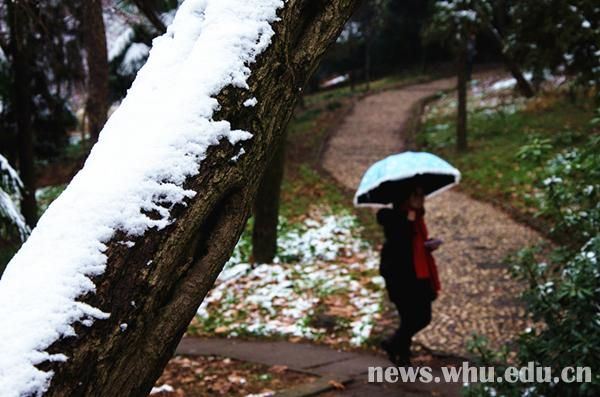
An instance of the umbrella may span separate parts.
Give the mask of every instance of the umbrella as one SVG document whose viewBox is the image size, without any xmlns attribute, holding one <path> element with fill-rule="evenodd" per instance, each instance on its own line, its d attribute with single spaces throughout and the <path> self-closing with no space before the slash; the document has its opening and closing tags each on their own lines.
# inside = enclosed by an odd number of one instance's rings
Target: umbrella
<svg viewBox="0 0 600 397">
<path fill-rule="evenodd" d="M 428 198 L 452 187 L 460 181 L 460 171 L 441 158 L 433 154 L 425 152 L 414 152 L 409 151 L 389 156 L 373 164 L 364 175 L 354 198 L 354 206 L 363 206 L 380 207 L 391 203 L 404 194 L 412 186 L 416 183 L 423 188 L 425 194 Z"/>
</svg>

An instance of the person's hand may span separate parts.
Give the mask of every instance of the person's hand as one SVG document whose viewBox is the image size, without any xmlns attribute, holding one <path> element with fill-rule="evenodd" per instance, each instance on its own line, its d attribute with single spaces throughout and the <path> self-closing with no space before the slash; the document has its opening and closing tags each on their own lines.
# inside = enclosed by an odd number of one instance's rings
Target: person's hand
<svg viewBox="0 0 600 397">
<path fill-rule="evenodd" d="M 442 240 L 438 239 L 429 239 L 424 243 L 425 245 L 425 247 L 431 251 L 435 251 L 437 249 L 443 244 Z"/>
</svg>

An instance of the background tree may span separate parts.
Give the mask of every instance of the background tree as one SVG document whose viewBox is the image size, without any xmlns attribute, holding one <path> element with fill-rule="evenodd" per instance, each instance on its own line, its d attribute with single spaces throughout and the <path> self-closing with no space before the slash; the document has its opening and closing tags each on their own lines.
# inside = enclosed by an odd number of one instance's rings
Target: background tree
<svg viewBox="0 0 600 397">
<path fill-rule="evenodd" d="M 446 44 L 454 52 L 457 62 L 458 105 L 457 120 L 457 150 L 462 151 L 467 150 L 467 84 L 470 77 L 470 48 L 475 48 L 474 41 L 483 34 L 489 36 L 498 49 L 502 60 L 506 67 L 517 81 L 517 86 L 525 97 L 532 97 L 534 93 L 532 88 L 514 59 L 494 21 L 494 15 L 503 15 L 503 10 L 497 11 L 494 7 L 495 2 L 483 0 L 451 0 L 449 1 L 440 1 L 435 4 L 435 11 L 423 33 L 427 40 Z M 497 5 L 504 5 L 502 1 Z M 504 25 L 504 18 L 500 18 Z"/>
<path fill-rule="evenodd" d="M 266 169 L 259 185 L 255 201 L 253 214 L 252 251 L 252 257 L 255 263 L 272 263 L 277 253 L 277 241 L 280 200 L 281 184 L 283 180 L 285 165 L 286 141 L 285 143 L 285 135 L 279 146 L 275 149 L 275 153 Z"/>
<path fill-rule="evenodd" d="M 428 40 L 438 41 L 447 44 L 454 52 L 456 59 L 458 98 L 456 140 L 457 150 L 462 151 L 467 150 L 467 111 L 468 57 L 469 41 L 473 40 L 481 25 L 481 21 L 471 0 L 459 0 L 450 2 L 443 1 L 436 4 L 436 10 L 425 33 Z"/>
<path fill-rule="evenodd" d="M 364 58 L 363 65 L 363 78 L 366 83 L 366 90 L 369 91 L 369 83 L 372 78 L 372 68 L 373 48 L 377 33 L 384 24 L 385 12 L 389 4 L 389 0 L 368 0 L 363 2 L 350 21 L 355 23 L 359 26 L 358 33 L 363 49 Z M 357 38 L 357 35 L 352 36 Z"/>
<path fill-rule="evenodd" d="M 87 67 L 87 99 L 85 108 L 87 117 L 89 123 L 88 128 L 91 138 L 92 143 L 96 141 L 100 132 L 106 121 L 109 104 L 109 78 L 108 59 L 106 35 L 103 14 L 103 9 L 102 0 L 91 0 L 82 6 L 80 11 L 82 20 L 83 38 L 86 55 Z"/>
<path fill-rule="evenodd" d="M 574 84 L 585 87 L 598 87 L 600 83 L 600 10 L 595 1 L 587 0 L 568 1 L 564 0 L 552 0 L 541 5 L 540 1 L 532 2 L 512 1 L 509 10 L 510 23 L 507 44 L 508 49 L 514 53 L 519 62 L 531 69 L 534 75 L 543 79 L 550 73 L 558 74 L 565 73 L 575 78 Z"/>
<path fill-rule="evenodd" d="M 160 1 L 154 0 L 132 0 L 133 2 L 146 17 L 158 32 L 162 34 L 166 32 L 167 28 L 164 22 L 160 17 L 159 5 Z"/>
<path fill-rule="evenodd" d="M 109 62 L 110 88 L 111 101 L 120 101 L 125 95 L 132 83 L 139 69 L 145 64 L 152 41 L 157 36 L 163 34 L 166 30 L 166 25 L 171 22 L 179 2 L 175 0 L 129 0 L 125 1 L 109 0 L 104 9 L 104 16 L 108 23 L 107 32 L 111 40 L 108 57 Z"/>
<path fill-rule="evenodd" d="M 35 164 L 39 161 L 47 161 L 63 154 L 68 142 L 67 131 L 76 125 L 76 118 L 68 102 L 77 83 L 83 80 L 83 69 L 78 34 L 78 21 L 70 14 L 68 2 L 56 2 L 42 5 L 32 1 L 6 2 L 0 4 L 0 22 L 5 28 L 6 35 L 0 40 L 2 51 L 0 58 L 0 95 L 3 105 L 0 110 L 1 144 L 3 154 L 18 167 L 25 186 L 23 197 L 22 210 L 28 223 L 33 226 L 37 217 L 35 197 Z"/>
<path fill-rule="evenodd" d="M 11 166 L 6 158 L 0 155 L 0 254 L 8 253 L 10 256 L 15 252 L 20 243 L 24 242 L 29 235 L 30 231 L 20 210 L 19 205 L 22 196 L 23 184 L 17 172 Z M 6 263 L 8 258 L 0 258 L 0 279 L 4 270 L 4 263 Z"/>
<path fill-rule="evenodd" d="M 29 226 L 34 226 L 37 221 L 37 209 L 35 197 L 35 186 L 32 121 L 31 117 L 32 111 L 31 100 L 33 91 L 31 66 L 33 62 L 33 50 L 31 42 L 34 22 L 31 17 L 33 9 L 33 3 L 24 1 L 15 3 L 9 0 L 7 3 L 8 19 L 10 31 L 10 50 L 14 75 L 13 100 L 16 116 L 16 126 L 18 138 L 18 162 L 22 180 L 24 184 L 24 189 L 21 200 L 22 213 Z"/>
<path fill-rule="evenodd" d="M 316 75 L 321 79 L 348 73 L 351 78 L 350 84 L 366 80 L 364 76 L 369 75 L 371 80 L 391 74 L 405 73 L 411 69 L 419 68 L 423 69 L 426 65 L 447 62 L 452 59 L 452 54 L 443 46 L 435 42 L 428 42 L 422 39 L 422 29 L 434 10 L 434 0 L 369 0 L 362 3 L 347 24 L 342 34 L 326 55 Z"/>
<path fill-rule="evenodd" d="M 507 40 L 503 35 L 501 30 L 497 26 L 506 26 L 505 9 L 505 1 L 496 1 L 474 0 L 472 3 L 472 9 L 476 12 L 480 19 L 483 32 L 487 34 L 493 41 L 501 56 L 502 61 L 517 83 L 517 87 L 523 96 L 530 98 L 534 96 L 534 89 L 525 77 L 510 48 L 507 44 Z M 494 16 L 498 22 L 497 25 L 494 21 Z"/>
</svg>

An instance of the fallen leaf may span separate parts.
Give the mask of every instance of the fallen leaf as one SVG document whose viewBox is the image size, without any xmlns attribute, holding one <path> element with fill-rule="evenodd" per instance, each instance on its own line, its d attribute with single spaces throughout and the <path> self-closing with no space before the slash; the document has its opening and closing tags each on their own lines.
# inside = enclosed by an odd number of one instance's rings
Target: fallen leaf
<svg viewBox="0 0 600 397">
<path fill-rule="evenodd" d="M 288 370 L 288 366 L 282 365 L 275 365 L 269 368 L 270 373 L 271 372 L 276 373 L 282 373 Z"/>
<path fill-rule="evenodd" d="M 337 390 L 344 390 L 345 388 L 345 387 L 342 383 L 338 382 L 335 380 L 330 380 L 329 379 L 328 384 Z"/>
</svg>

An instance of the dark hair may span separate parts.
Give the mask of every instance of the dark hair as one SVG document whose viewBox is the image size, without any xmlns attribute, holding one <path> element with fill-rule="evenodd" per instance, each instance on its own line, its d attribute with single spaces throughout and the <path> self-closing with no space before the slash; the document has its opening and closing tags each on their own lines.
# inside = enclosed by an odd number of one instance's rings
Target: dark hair
<svg viewBox="0 0 600 397">
<path fill-rule="evenodd" d="M 405 182 L 401 191 L 396 197 L 396 200 L 393 201 L 392 204 L 394 208 L 399 208 L 403 206 L 407 201 L 410 197 L 412 193 L 416 191 L 419 188 L 423 186 L 413 179 L 410 179 Z"/>
</svg>

